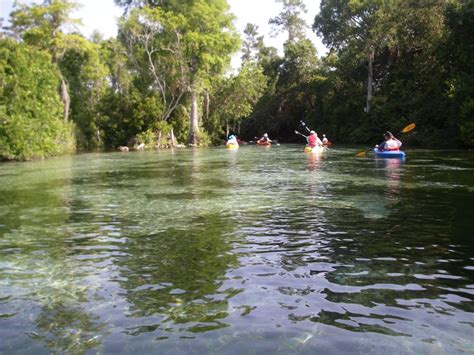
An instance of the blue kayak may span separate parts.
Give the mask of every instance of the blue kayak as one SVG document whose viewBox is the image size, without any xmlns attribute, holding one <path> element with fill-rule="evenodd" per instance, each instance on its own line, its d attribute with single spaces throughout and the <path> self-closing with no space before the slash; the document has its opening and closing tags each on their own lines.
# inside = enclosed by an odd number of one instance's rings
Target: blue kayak
<svg viewBox="0 0 474 355">
<path fill-rule="evenodd" d="M 376 156 L 386 158 L 397 158 L 401 159 L 405 158 L 405 152 L 401 151 L 380 151 L 376 148 L 374 148 L 374 152 Z"/>
</svg>

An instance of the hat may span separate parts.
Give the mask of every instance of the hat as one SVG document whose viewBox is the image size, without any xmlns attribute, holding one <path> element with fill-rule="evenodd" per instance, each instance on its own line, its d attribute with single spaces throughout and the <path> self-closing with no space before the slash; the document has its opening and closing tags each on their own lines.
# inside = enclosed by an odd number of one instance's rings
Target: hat
<svg viewBox="0 0 474 355">
<path fill-rule="evenodd" d="M 316 133 L 313 129 L 312 131 L 311 129 L 310 134 L 316 134 Z"/>
<path fill-rule="evenodd" d="M 262 136 L 267 137 L 268 137 L 268 134 L 266 133 Z"/>
</svg>

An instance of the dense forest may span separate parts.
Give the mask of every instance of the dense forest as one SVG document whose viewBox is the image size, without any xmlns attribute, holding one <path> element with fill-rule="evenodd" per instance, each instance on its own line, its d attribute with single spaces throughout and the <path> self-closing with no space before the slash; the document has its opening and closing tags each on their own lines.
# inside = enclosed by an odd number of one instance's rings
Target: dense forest
<svg viewBox="0 0 474 355">
<path fill-rule="evenodd" d="M 300 120 L 339 143 L 371 143 L 379 141 L 384 130 L 397 131 L 408 123 L 416 122 L 418 130 L 407 138 L 411 145 L 431 147 L 474 147 L 474 60 L 474 2 L 469 0 L 421 1 L 399 0 L 321 0 L 320 12 L 311 25 L 304 22 L 302 15 L 306 10 L 303 0 L 274 0 L 282 6 L 279 15 L 268 20 L 275 30 L 287 34 L 283 56 L 279 55 L 276 48 L 266 46 L 257 26 L 249 23 L 241 37 L 233 26 L 233 17 L 226 0 L 114 0 L 123 10 L 117 38 L 104 39 L 96 32 L 90 39 L 82 36 L 75 26 L 81 21 L 71 16 L 77 4 L 71 0 L 46 0 L 41 4 L 16 4 L 8 19 L 3 19 L 0 35 L 0 158 L 5 159 L 33 159 L 79 150 L 112 149 L 144 143 L 150 148 L 183 143 L 202 146 L 222 143 L 230 131 L 247 140 L 268 131 L 270 136 L 287 142 L 299 140 L 293 133 Z M 321 37 L 330 51 L 322 58 L 304 33 L 308 26 Z M 240 51 L 241 63 L 239 70 L 230 70 L 231 57 Z"/>
</svg>

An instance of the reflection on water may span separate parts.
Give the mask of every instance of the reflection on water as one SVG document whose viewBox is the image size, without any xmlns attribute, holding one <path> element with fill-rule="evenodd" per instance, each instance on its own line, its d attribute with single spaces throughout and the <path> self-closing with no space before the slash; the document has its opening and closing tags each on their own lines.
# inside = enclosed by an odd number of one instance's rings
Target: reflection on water
<svg viewBox="0 0 474 355">
<path fill-rule="evenodd" d="M 385 171 L 387 183 L 386 195 L 388 199 L 396 200 L 398 198 L 400 191 L 402 168 L 402 164 L 404 163 L 404 159 L 396 159 L 390 158 L 386 159 L 378 158 L 374 160 L 383 166 L 382 167 Z"/>
<path fill-rule="evenodd" d="M 132 153 L 86 154 L 30 163 L 1 165 L 0 176 L 0 353 L 94 352 L 117 353 L 167 353 L 246 353 L 250 352 L 305 353 L 457 353 L 474 351 L 472 236 L 473 158 L 467 153 L 410 152 L 406 161 L 370 158 L 354 159 L 355 149 L 332 149 L 321 156 L 302 153 L 300 146 L 244 147 L 238 150 L 206 149 Z"/>
<path fill-rule="evenodd" d="M 317 170 L 319 166 L 322 159 L 322 156 L 319 154 L 306 153 L 307 157 L 308 164 L 307 165 L 308 170 L 312 171 Z"/>
</svg>

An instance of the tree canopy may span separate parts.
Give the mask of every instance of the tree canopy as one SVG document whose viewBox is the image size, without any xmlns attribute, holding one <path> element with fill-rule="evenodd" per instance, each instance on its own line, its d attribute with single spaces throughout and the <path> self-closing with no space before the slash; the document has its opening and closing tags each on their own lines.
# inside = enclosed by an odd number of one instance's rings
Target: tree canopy
<svg viewBox="0 0 474 355">
<path fill-rule="evenodd" d="M 241 40 L 232 23 L 234 19 L 226 0 L 114 0 L 123 10 L 117 38 L 103 39 L 99 32 L 87 39 L 78 33 L 76 26 L 81 21 L 70 14 L 79 5 L 71 0 L 47 0 L 40 4 L 16 4 L 0 34 L 2 45 L 0 52 L 0 156 L 4 159 L 26 159 L 46 156 L 76 149 L 115 149 L 119 146 L 143 143 L 159 147 L 162 135 L 170 134 L 181 142 L 202 145 L 222 142 L 231 131 L 249 140 L 265 131 L 283 141 L 297 141 L 293 132 L 301 119 L 334 141 L 349 143 L 375 142 L 384 130 L 396 130 L 411 122 L 417 122 L 417 132 L 409 137 L 411 144 L 425 146 L 474 147 L 473 55 L 472 40 L 474 6 L 472 2 L 459 0 L 418 2 L 396 1 L 323 0 L 312 25 L 313 32 L 321 36 L 329 51 L 321 58 L 310 40 L 305 36 L 307 25 L 303 18 L 306 8 L 303 0 L 274 0 L 282 9 L 275 17 L 267 19 L 275 32 L 288 33 L 281 56 L 276 48 L 268 47 L 256 24 L 247 24 Z M 230 69 L 231 56 L 242 58 L 240 68 Z"/>
</svg>

